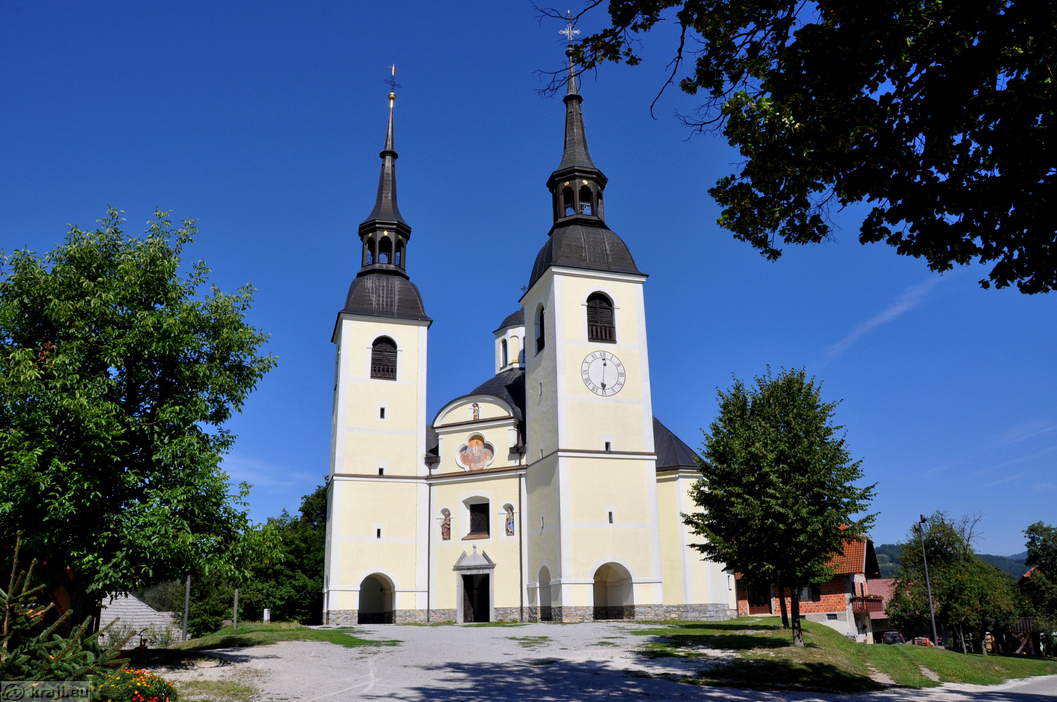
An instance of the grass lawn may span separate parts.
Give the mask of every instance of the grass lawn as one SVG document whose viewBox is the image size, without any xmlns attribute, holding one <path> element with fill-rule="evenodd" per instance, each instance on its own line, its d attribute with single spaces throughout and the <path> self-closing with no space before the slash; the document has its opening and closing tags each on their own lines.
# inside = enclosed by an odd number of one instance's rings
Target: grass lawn
<svg viewBox="0 0 1057 702">
<path fill-rule="evenodd" d="M 907 645 L 865 645 L 852 642 L 823 624 L 804 622 L 805 648 L 792 647 L 790 631 L 782 630 L 777 617 L 740 619 L 721 622 L 697 622 L 663 623 L 652 629 L 632 630 L 628 632 L 650 637 L 641 650 L 648 656 L 709 656 L 705 649 L 716 648 L 736 651 L 736 658 L 713 657 L 712 664 L 689 682 L 759 689 L 798 689 L 843 692 L 874 690 L 885 686 L 874 679 L 878 674 L 887 675 L 896 685 L 917 688 L 939 685 L 920 671 L 923 667 L 935 673 L 942 682 L 996 684 L 1011 678 L 1057 674 L 1057 661 L 967 654 Z"/>
<path fill-rule="evenodd" d="M 372 640 L 360 638 L 355 635 L 356 630 L 348 628 L 338 629 L 316 629 L 294 623 L 241 623 L 237 628 L 225 627 L 215 632 L 188 641 L 172 644 L 173 649 L 189 651 L 197 651 L 206 649 L 244 647 L 270 644 L 281 641 L 320 641 L 332 643 L 347 647 L 390 645 L 398 645 L 400 641 L 390 640 Z"/>
</svg>

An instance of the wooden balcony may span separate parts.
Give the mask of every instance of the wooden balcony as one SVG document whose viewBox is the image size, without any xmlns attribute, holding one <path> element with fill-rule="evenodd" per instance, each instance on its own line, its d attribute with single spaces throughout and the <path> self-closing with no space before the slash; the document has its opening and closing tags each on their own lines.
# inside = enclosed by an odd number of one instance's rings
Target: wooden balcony
<svg viewBox="0 0 1057 702">
<path fill-rule="evenodd" d="M 884 612 L 884 606 L 883 599 L 878 595 L 864 595 L 866 596 L 853 597 L 851 601 L 853 612 L 859 614 L 868 614 L 876 612 Z"/>
</svg>

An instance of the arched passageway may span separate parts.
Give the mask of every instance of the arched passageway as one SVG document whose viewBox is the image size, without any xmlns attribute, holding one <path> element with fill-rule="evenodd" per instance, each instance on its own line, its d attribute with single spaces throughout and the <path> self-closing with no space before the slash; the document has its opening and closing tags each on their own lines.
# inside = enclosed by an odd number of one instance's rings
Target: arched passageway
<svg viewBox="0 0 1057 702">
<path fill-rule="evenodd" d="M 384 575 L 376 573 L 364 578 L 360 585 L 358 616 L 357 620 L 360 624 L 394 623 L 394 588 L 392 582 Z"/>
<path fill-rule="evenodd" d="M 551 593 L 549 569 L 544 565 L 539 571 L 538 580 L 539 621 L 553 621 L 552 598 Z"/>
<path fill-rule="evenodd" d="M 594 619 L 634 619 L 633 586 L 631 576 L 627 569 L 616 563 L 606 563 L 597 569 L 594 575 Z"/>
</svg>

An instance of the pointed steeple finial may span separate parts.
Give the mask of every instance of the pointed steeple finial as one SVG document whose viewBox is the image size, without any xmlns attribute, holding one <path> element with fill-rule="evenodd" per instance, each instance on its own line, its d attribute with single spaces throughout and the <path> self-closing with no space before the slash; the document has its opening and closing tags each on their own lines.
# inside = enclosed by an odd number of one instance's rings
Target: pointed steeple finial
<svg viewBox="0 0 1057 702">
<path fill-rule="evenodd" d="M 602 215 L 602 193 L 607 181 L 606 177 L 595 165 L 589 153 L 581 108 L 584 99 L 578 91 L 576 65 L 574 59 L 576 51 L 573 41 L 580 31 L 576 29 L 573 15 L 570 10 L 566 15 L 566 25 L 560 32 L 567 40 L 566 54 L 568 62 L 567 92 L 563 99 L 566 108 L 563 152 L 559 166 L 550 176 L 546 186 L 552 191 L 555 222 L 580 223 L 596 226 L 604 226 Z"/>
<path fill-rule="evenodd" d="M 563 99 L 566 105 L 565 143 L 559 170 L 576 166 L 583 168 L 596 169 L 588 151 L 582 116 L 581 106 L 583 99 L 578 91 L 575 67 L 573 57 L 575 52 L 573 41 L 580 31 L 574 27 L 574 19 L 570 10 L 566 12 L 566 25 L 560 32 L 567 40 L 566 54 L 568 61 L 567 93 Z"/>
<path fill-rule="evenodd" d="M 379 154 L 382 161 L 375 203 L 371 213 L 359 226 L 359 235 L 363 243 L 360 275 L 371 272 L 392 273 L 406 277 L 406 248 L 411 235 L 411 228 L 403 218 L 397 204 L 397 195 L 395 162 L 398 157 L 395 147 L 394 121 L 396 89 L 395 70 L 394 64 L 386 81 L 389 86 L 388 98 L 389 106 L 386 133 L 383 149 Z"/>
<path fill-rule="evenodd" d="M 395 89 L 398 85 L 395 80 L 395 64 L 391 68 L 390 76 L 386 81 L 390 88 L 388 95 L 389 107 L 386 134 L 383 149 L 379 154 L 382 162 L 375 205 L 369 216 L 361 226 L 361 230 L 366 226 L 375 222 L 401 223 L 407 226 L 400 213 L 397 204 L 395 161 L 398 157 L 395 147 L 394 124 L 395 102 Z"/>
</svg>

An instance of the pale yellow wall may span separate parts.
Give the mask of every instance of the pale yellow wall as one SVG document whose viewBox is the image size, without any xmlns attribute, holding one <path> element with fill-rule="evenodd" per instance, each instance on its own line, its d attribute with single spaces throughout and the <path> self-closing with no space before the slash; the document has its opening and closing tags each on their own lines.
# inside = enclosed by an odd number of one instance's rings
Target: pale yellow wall
<svg viewBox="0 0 1057 702">
<path fill-rule="evenodd" d="M 535 585 L 541 567 L 546 565 L 553 580 L 561 577 L 561 524 L 558 497 L 558 458 L 553 455 L 544 460 L 536 462 L 526 472 L 526 506 L 525 533 L 528 544 L 526 558 L 526 581 Z M 535 590 L 530 588 L 529 597 L 535 602 Z M 557 587 L 554 587 L 555 604 L 557 604 Z"/>
<path fill-rule="evenodd" d="M 510 409 L 503 404 L 489 399 L 485 396 L 466 398 L 451 406 L 444 408 L 435 421 L 433 426 L 440 427 L 448 424 L 474 421 L 473 412 L 473 404 L 478 404 L 479 415 L 478 419 L 482 421 L 492 419 L 511 417 Z"/>
<path fill-rule="evenodd" d="M 346 317 L 339 320 L 336 340 L 339 350 L 334 449 L 332 473 L 376 474 L 378 468 L 384 466 L 386 475 L 424 475 L 425 386 L 426 325 Z M 388 336 L 396 342 L 398 351 L 397 380 L 370 379 L 371 344 L 379 336 Z M 380 417 L 380 407 L 385 407 L 385 419 Z"/>
<path fill-rule="evenodd" d="M 655 469 L 653 460 L 601 457 L 564 457 L 560 458 L 562 475 L 561 500 L 566 503 L 564 528 L 563 559 L 567 567 L 562 578 L 577 580 L 593 580 L 596 570 L 606 562 L 616 562 L 625 567 L 635 581 L 660 579 L 655 518 L 656 508 L 649 498 L 655 484 Z M 593 590 L 588 586 L 563 587 L 563 605 L 593 605 Z M 636 585 L 635 599 L 638 604 L 659 604 L 660 591 L 652 592 L 653 584 Z M 614 523 L 608 523 L 608 511 L 614 512 Z"/>
<path fill-rule="evenodd" d="M 677 474 L 658 474 L 657 483 L 657 492 L 662 576 L 664 580 L 663 595 L 665 604 L 675 605 L 691 601 L 687 596 L 685 545 L 679 520 L 679 483 Z"/>
<path fill-rule="evenodd" d="M 334 508 L 328 516 L 330 524 L 329 609 L 356 609 L 358 605 L 358 590 L 363 578 L 373 573 L 382 573 L 393 581 L 396 591 L 396 608 L 415 608 L 414 592 L 417 588 L 416 539 L 421 517 L 416 512 L 418 486 L 415 482 L 380 479 L 346 479 L 334 478 L 330 486 Z M 377 538 L 375 531 L 382 528 L 382 538 Z"/>
<path fill-rule="evenodd" d="M 614 279 L 563 273 L 555 276 L 556 296 L 563 301 L 561 313 L 556 320 L 562 341 L 557 369 L 560 374 L 558 385 L 565 388 L 559 410 L 561 418 L 561 448 L 602 449 L 605 441 L 609 440 L 613 451 L 653 452 L 652 415 L 642 284 L 639 280 Z M 626 370 L 626 382 L 620 392 L 611 397 L 600 397 L 591 392 L 582 381 L 581 372 L 583 359 L 593 351 L 607 351 L 617 355 Z M 589 342 L 587 337 L 586 298 L 595 291 L 606 293 L 614 302 L 616 343 Z"/>
<path fill-rule="evenodd" d="M 519 531 L 524 521 L 518 498 L 520 476 L 510 474 L 498 476 L 481 476 L 474 480 L 434 483 L 432 487 L 433 513 L 430 518 L 431 566 L 431 609 L 456 609 L 457 577 L 453 567 L 462 553 L 471 554 L 474 546 L 488 555 L 496 565 L 493 571 L 494 607 L 519 607 L 519 564 L 518 553 Z M 469 515 L 464 501 L 473 498 L 485 498 L 489 500 L 490 536 L 485 539 L 464 539 L 469 530 Z M 449 509 L 452 515 L 451 541 L 441 540 L 441 511 L 443 507 Z M 515 535 L 506 536 L 504 504 L 509 504 L 514 508 L 515 524 Z"/>
<path fill-rule="evenodd" d="M 494 334 L 495 366 L 496 373 L 520 366 L 519 356 L 525 336 L 525 326 L 516 326 L 500 330 Z M 507 342 L 508 352 L 506 365 L 502 361 L 502 340 Z"/>
<path fill-rule="evenodd" d="M 422 609 L 425 599 L 426 468 L 424 462 L 427 323 L 341 315 L 333 337 L 338 349 L 333 425 L 330 502 L 324 588 L 329 610 L 357 609 L 359 584 L 368 574 L 381 573 L 394 583 L 396 609 Z M 379 336 L 390 336 L 397 344 L 397 380 L 371 379 L 370 374 L 371 343 Z M 383 529 L 381 538 L 376 537 L 377 528 Z M 385 407 L 384 419 L 378 410 Z M 385 476 L 376 476 L 381 467 Z"/>
<path fill-rule="evenodd" d="M 525 330 L 526 373 L 525 392 L 527 432 L 526 443 L 526 462 L 533 463 L 557 449 L 558 408 L 557 403 L 558 389 L 555 370 L 557 365 L 555 354 L 558 345 L 555 336 L 555 318 L 556 308 L 552 297 L 554 289 L 554 275 L 549 269 L 526 294 L 522 301 L 526 323 Z M 535 346 L 537 311 L 540 304 L 544 305 L 546 340 L 545 348 L 537 354 Z"/>
</svg>

